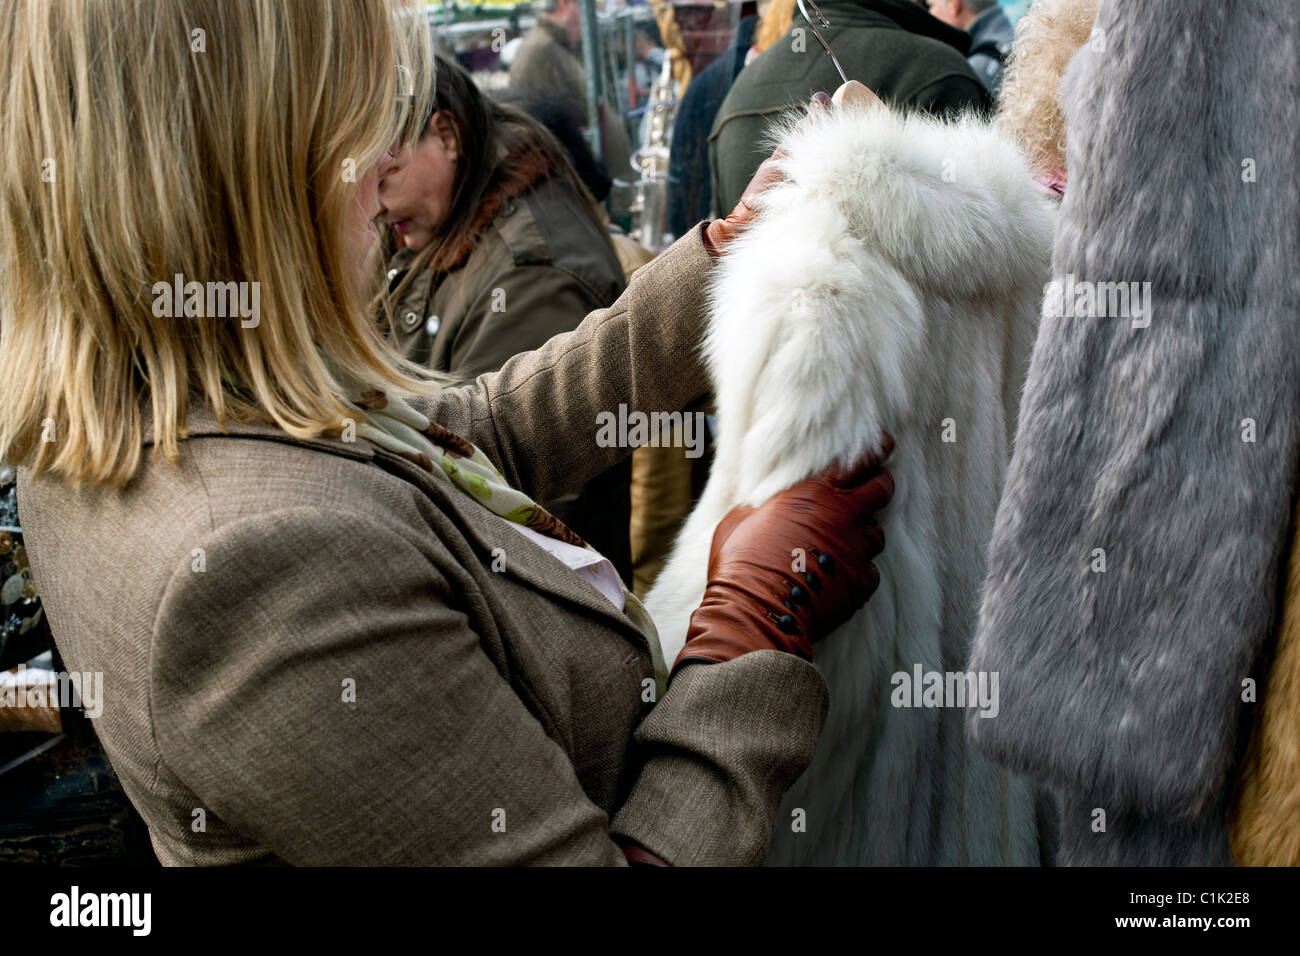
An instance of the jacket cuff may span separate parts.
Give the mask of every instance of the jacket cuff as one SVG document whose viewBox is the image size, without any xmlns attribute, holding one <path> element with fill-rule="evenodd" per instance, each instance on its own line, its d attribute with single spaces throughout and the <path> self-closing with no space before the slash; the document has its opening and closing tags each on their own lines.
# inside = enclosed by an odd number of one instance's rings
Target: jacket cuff
<svg viewBox="0 0 1300 956">
<path fill-rule="evenodd" d="M 644 763 L 629 797 L 612 821 L 612 834 L 634 842 L 674 865 L 758 865 L 765 857 L 780 799 L 812 760 L 828 708 L 828 692 L 822 677 L 810 663 L 778 650 L 754 651 L 724 663 L 685 665 L 676 672 L 666 693 L 637 729 L 634 739 Z"/>
</svg>

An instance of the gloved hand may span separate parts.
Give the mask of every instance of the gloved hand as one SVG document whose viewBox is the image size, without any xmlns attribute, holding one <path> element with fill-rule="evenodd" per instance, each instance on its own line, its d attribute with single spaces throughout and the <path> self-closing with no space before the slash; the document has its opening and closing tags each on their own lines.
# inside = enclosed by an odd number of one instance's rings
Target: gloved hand
<svg viewBox="0 0 1300 956">
<path fill-rule="evenodd" d="M 783 179 L 784 175 L 779 166 L 779 160 L 786 154 L 783 146 L 777 148 L 770 157 L 761 164 L 732 211 L 727 217 L 710 222 L 704 232 L 705 245 L 716 258 L 724 254 L 725 248 L 749 223 L 756 213 L 751 203 L 759 193 Z M 824 91 L 813 94 L 808 109 L 809 117 L 816 110 L 832 108 L 832 99 Z M 800 126 L 808 122 L 808 116 L 800 121 Z"/>
<path fill-rule="evenodd" d="M 724 254 L 726 246 L 746 227 L 756 214 L 752 202 L 758 194 L 784 178 L 778 162 L 786 153 L 782 145 L 761 164 L 733 210 L 727 217 L 710 222 L 704 232 L 705 244 L 716 258 Z M 815 93 L 809 103 L 808 116 L 801 120 L 796 129 L 805 125 L 817 110 L 854 105 L 882 105 L 880 99 L 859 81 L 851 80 L 838 88 L 832 98 L 824 92 Z"/>
<path fill-rule="evenodd" d="M 707 585 L 702 602 L 691 617 L 686 641 L 674 665 L 674 670 L 688 661 L 725 662 L 753 650 L 776 649 L 812 660 L 813 643 L 847 621 L 878 587 L 879 575 L 871 560 L 882 551 L 885 539 L 874 514 L 886 506 L 893 494 L 893 478 L 880 464 L 893 451 L 893 438 L 884 434 L 881 458 L 870 456 L 847 472 L 834 467 L 779 493 L 757 508 L 736 507 L 719 523 L 712 540 Z"/>
</svg>

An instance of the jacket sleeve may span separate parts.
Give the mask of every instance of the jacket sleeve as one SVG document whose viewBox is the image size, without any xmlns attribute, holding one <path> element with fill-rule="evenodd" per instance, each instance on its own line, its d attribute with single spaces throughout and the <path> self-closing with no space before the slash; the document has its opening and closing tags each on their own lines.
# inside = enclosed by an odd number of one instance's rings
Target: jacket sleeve
<svg viewBox="0 0 1300 956">
<path fill-rule="evenodd" d="M 150 707 L 162 762 L 224 823 L 293 864 L 624 864 L 605 813 L 587 798 L 568 759 L 488 658 L 462 609 L 482 597 L 446 554 L 402 527 L 353 512 L 299 507 L 224 524 L 204 540 L 205 570 L 195 572 L 188 560 L 170 577 L 153 632 Z M 795 658 L 770 652 L 682 672 L 642 724 L 638 737 L 652 749 L 620 817 L 617 831 L 673 862 L 758 862 L 781 794 L 810 761 L 825 708 L 825 689 L 813 667 Z M 348 542 L 347 561 L 331 561 L 341 542 Z"/>
<path fill-rule="evenodd" d="M 457 378 L 466 379 L 499 369 L 515 354 L 539 348 L 555 335 L 574 330 L 586 315 L 602 304 L 594 291 L 570 273 L 550 265 L 527 265 L 514 268 L 493 280 L 494 285 L 469 305 L 463 324 L 468 333 L 452 345 L 448 371 Z"/>
<path fill-rule="evenodd" d="M 602 447 L 597 441 L 601 413 L 618 416 L 621 403 L 630 411 L 669 413 L 682 410 L 707 393 L 709 386 L 700 351 L 708 272 L 713 263 L 702 239 L 702 223 L 637 272 L 628 288 L 610 308 L 592 311 L 573 332 L 554 337 L 538 350 L 513 356 L 498 372 L 482 375 L 472 384 L 448 390 L 429 402 L 414 402 L 436 421 L 476 443 L 501 470 L 509 482 L 539 501 L 552 500 L 578 488 L 631 453 L 628 447 Z"/>
</svg>

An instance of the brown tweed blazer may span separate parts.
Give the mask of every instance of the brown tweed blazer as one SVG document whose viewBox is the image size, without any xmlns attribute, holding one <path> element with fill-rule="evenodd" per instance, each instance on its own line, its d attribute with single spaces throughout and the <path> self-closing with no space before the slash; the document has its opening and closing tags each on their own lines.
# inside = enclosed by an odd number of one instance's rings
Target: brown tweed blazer
<svg viewBox="0 0 1300 956">
<path fill-rule="evenodd" d="M 645 700 L 651 662 L 645 637 L 590 585 L 492 514 L 401 458 L 360 440 L 294 439 L 270 425 L 243 424 L 222 432 L 204 410 L 194 408 L 179 463 L 148 461 L 125 490 L 82 488 L 20 474 L 20 503 L 32 568 L 67 668 L 102 673 L 104 709 L 95 727 L 164 864 L 621 864 L 617 838 L 631 838 L 674 864 L 757 863 L 764 855 L 779 798 L 812 758 L 826 708 L 826 687 L 812 665 L 776 651 L 755 652 L 728 663 L 685 667 L 656 704 Z M 697 351 L 708 257 L 697 228 L 644 269 L 613 307 L 593 313 L 576 329 L 421 407 L 437 421 L 477 443 L 513 483 L 539 500 L 553 498 L 608 468 L 629 450 L 595 446 L 596 413 L 625 403 L 644 412 L 682 409 L 706 389 Z"/>
</svg>

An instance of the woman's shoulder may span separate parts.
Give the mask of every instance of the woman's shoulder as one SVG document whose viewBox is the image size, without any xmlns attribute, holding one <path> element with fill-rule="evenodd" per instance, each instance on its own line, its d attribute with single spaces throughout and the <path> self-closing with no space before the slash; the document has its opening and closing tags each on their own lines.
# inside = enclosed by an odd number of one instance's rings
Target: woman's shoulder
<svg viewBox="0 0 1300 956">
<path fill-rule="evenodd" d="M 152 444 L 143 447 L 141 463 L 127 486 L 72 486 L 51 475 L 34 479 L 20 469 L 20 502 L 25 522 L 48 550 L 70 558 L 75 551 L 114 553 L 126 565 L 134 554 L 150 565 L 179 564 L 207 539 L 221 539 L 224 529 L 251 522 L 269 548 L 278 532 L 300 525 L 330 522 L 332 512 L 340 510 L 399 532 L 403 524 L 427 523 L 428 496 L 408 480 L 377 463 L 376 449 L 367 441 L 349 436 L 297 438 L 266 422 L 229 422 L 222 426 L 200 411 L 192 415 L 174 461 L 153 453 Z M 55 572 L 69 562 L 55 560 L 50 565 Z"/>
</svg>

